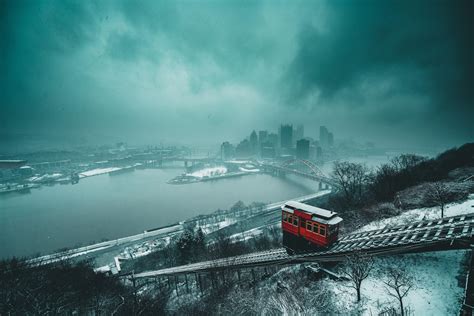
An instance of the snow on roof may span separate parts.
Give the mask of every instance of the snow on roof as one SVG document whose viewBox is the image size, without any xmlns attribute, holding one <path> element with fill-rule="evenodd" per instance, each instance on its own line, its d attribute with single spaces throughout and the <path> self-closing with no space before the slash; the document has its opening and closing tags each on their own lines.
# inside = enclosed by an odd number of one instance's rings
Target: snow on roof
<svg viewBox="0 0 474 316">
<path fill-rule="evenodd" d="M 303 211 L 312 214 L 312 219 L 316 221 L 324 224 L 335 225 L 343 221 L 341 217 L 337 216 L 337 213 L 320 208 L 316 207 L 306 204 L 294 201 L 288 201 L 282 206 L 282 210 L 293 214 L 295 209 Z"/>
<path fill-rule="evenodd" d="M 342 218 L 338 216 L 336 216 L 332 218 L 326 222 L 326 224 L 333 225 L 337 224 L 341 222 L 342 222 Z M 320 221 L 322 220 L 317 219 Z"/>
<path fill-rule="evenodd" d="M 316 207 L 306 204 L 294 201 L 289 201 L 285 203 L 285 207 L 295 208 L 296 209 L 311 213 L 318 216 L 323 218 L 328 219 L 337 215 L 337 213 L 331 211 Z"/>
</svg>

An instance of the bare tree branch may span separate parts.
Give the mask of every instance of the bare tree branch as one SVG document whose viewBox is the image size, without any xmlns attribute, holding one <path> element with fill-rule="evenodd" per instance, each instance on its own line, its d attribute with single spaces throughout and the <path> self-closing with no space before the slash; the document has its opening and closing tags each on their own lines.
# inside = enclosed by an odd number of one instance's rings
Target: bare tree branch
<svg viewBox="0 0 474 316">
<path fill-rule="evenodd" d="M 359 302 L 361 298 L 361 287 L 362 283 L 370 274 L 374 265 L 373 258 L 361 253 L 355 253 L 346 257 L 346 261 L 340 270 L 341 274 L 342 274 L 351 280 L 351 284 L 347 286 L 354 288 L 357 294 L 357 302 Z"/>
<path fill-rule="evenodd" d="M 415 281 L 413 276 L 409 274 L 406 270 L 399 266 L 387 268 L 385 279 L 383 282 L 386 286 L 387 293 L 398 300 L 400 307 L 401 316 L 405 316 L 405 310 L 403 300 L 408 294 L 410 290 L 414 288 L 415 284 Z"/>
<path fill-rule="evenodd" d="M 450 192 L 450 191 L 446 183 L 442 182 L 436 182 L 428 184 L 428 189 L 426 193 L 426 197 L 429 201 L 433 203 L 440 208 L 441 212 L 441 218 L 445 217 L 444 216 L 444 212 L 446 204 L 449 202 Z"/>
</svg>

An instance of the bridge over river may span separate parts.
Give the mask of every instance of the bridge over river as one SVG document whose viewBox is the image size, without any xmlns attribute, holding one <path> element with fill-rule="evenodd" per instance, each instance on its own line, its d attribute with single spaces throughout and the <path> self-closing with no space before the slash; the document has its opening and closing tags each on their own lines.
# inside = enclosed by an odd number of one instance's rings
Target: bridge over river
<svg viewBox="0 0 474 316">
<path fill-rule="evenodd" d="M 325 184 L 331 187 L 337 187 L 337 185 L 332 178 L 325 174 L 317 165 L 312 162 L 308 160 L 296 159 L 290 159 L 280 164 L 276 164 L 266 163 L 261 164 L 261 168 L 266 172 L 280 175 L 289 174 L 294 174 L 320 182 L 321 184 Z"/>
</svg>

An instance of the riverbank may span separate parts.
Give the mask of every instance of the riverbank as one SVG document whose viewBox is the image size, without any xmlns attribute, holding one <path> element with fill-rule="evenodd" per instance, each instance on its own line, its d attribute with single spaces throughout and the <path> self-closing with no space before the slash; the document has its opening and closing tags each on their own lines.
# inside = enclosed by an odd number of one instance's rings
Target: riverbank
<svg viewBox="0 0 474 316">
<path fill-rule="evenodd" d="M 0 188 L 0 194 L 12 193 L 17 192 L 26 192 L 30 190 L 31 189 L 39 187 L 39 185 L 35 184 L 16 184 L 14 185 L 4 185 L 1 187 Z"/>
<path fill-rule="evenodd" d="M 185 226 L 191 222 L 195 221 L 194 217 L 189 219 L 175 224 L 153 229 L 147 230 L 142 233 L 89 245 L 29 259 L 28 262 L 32 264 L 44 264 L 69 259 L 81 260 L 82 259 L 94 260 L 96 263 L 96 268 L 102 271 L 110 271 L 114 273 L 120 272 L 120 262 L 124 260 L 132 259 L 144 256 L 168 244 L 171 236 L 178 234 L 183 231 Z M 241 216 L 247 217 L 250 215 L 254 218 L 260 215 L 267 217 L 269 213 L 275 213 L 278 218 L 278 212 L 286 200 L 265 205 L 250 213 L 240 212 L 237 214 L 228 214 L 223 221 L 228 224 L 218 224 L 216 229 L 221 229 L 238 221 Z M 308 195 L 292 198 L 294 200 L 302 202 L 309 202 L 318 199 L 323 198 L 332 192 L 327 190 Z M 199 215 L 199 222 L 209 222 L 208 234 L 214 231 L 215 217 L 219 218 L 223 215 L 219 213 L 211 213 L 207 215 Z M 234 220 L 230 217 L 236 217 Z"/>
<path fill-rule="evenodd" d="M 38 253 L 51 253 L 64 248 L 76 248 L 82 245 L 96 243 L 103 240 L 111 240 L 136 234 L 148 229 L 172 224 L 184 219 L 219 209 L 227 209 L 240 200 L 247 204 L 254 201 L 271 202 L 308 194 L 317 190 L 317 183 L 304 179 L 274 177 L 264 174 L 257 174 L 250 176 L 229 178 L 219 181 L 205 181 L 195 185 L 185 185 L 179 186 L 166 184 L 168 180 L 179 175 L 182 171 L 178 169 L 138 169 L 134 171 L 111 176 L 104 175 L 83 178 L 76 185 L 45 185 L 32 189 L 30 193 L 0 194 L 0 258 L 31 256 Z"/>
</svg>

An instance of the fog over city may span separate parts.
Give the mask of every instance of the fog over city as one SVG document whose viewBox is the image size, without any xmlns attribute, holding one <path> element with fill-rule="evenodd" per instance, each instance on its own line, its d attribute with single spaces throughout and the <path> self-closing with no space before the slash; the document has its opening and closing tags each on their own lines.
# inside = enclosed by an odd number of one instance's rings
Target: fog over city
<svg viewBox="0 0 474 316">
<path fill-rule="evenodd" d="M 474 0 L 0 0 L 0 315 L 135 315 L 473 315 L 474 305 Z"/>
<path fill-rule="evenodd" d="M 338 139 L 353 139 L 361 142 L 372 141 L 378 145 L 408 148 L 425 147 L 448 148 L 474 140 L 473 117 L 474 41 L 473 2 L 407 1 L 363 1 L 363 5 L 347 1 L 141 1 L 139 6 L 131 1 L 0 1 L 0 145 L 6 150 L 20 151 L 31 146 L 55 147 L 123 141 L 135 144 L 173 143 L 199 145 L 219 144 L 223 141 L 237 142 L 255 129 L 277 129 L 280 123 L 305 124 L 305 135 L 317 137 L 321 124 L 335 131 Z"/>
</svg>

